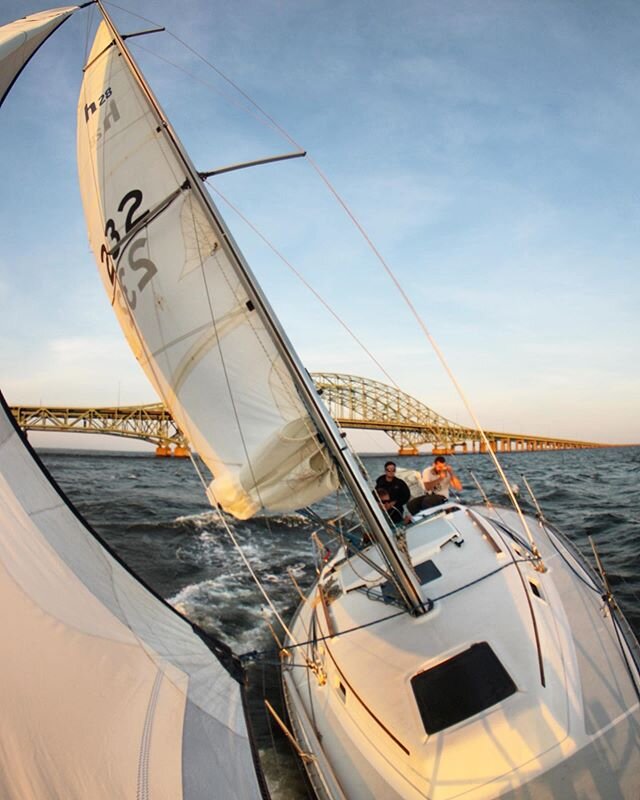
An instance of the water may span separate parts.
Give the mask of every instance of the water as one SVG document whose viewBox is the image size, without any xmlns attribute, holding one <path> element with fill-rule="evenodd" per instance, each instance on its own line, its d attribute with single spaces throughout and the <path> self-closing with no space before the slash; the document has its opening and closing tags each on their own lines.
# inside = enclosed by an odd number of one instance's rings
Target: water
<svg viewBox="0 0 640 800">
<path fill-rule="evenodd" d="M 83 516 L 135 572 L 180 610 L 207 631 L 227 642 L 238 653 L 270 649 L 274 643 L 265 620 L 273 619 L 221 523 L 204 498 L 201 484 L 189 459 L 158 459 L 149 454 L 51 450 L 40 453 L 44 462 Z M 577 543 L 584 553 L 590 552 L 587 536 L 594 538 L 618 600 L 638 636 L 640 626 L 640 447 L 591 450 L 502 454 L 501 461 L 511 483 L 518 485 L 524 510 L 533 511 L 521 476 L 524 472 L 547 518 Z M 229 519 L 228 523 L 278 610 L 287 618 L 295 611 L 296 597 L 288 569 L 303 588 L 311 585 L 314 575 L 313 552 L 309 537 L 312 527 L 301 515 L 291 514 L 241 522 Z M 276 706 L 280 701 L 277 669 L 268 665 L 257 665 L 250 672 L 254 725 L 274 800 L 307 797 L 305 785 L 285 740 L 269 721 L 261 703 L 264 692 Z M 506 496 L 487 455 L 465 455 L 447 459 L 463 481 L 463 501 L 482 502 L 471 476 L 472 471 L 492 501 L 506 503 Z M 365 466 L 373 479 L 383 472 L 384 456 L 364 457 Z M 431 460 L 425 457 L 396 457 L 399 468 L 422 468 Z M 323 507 L 327 515 L 336 510 L 326 500 Z"/>
</svg>

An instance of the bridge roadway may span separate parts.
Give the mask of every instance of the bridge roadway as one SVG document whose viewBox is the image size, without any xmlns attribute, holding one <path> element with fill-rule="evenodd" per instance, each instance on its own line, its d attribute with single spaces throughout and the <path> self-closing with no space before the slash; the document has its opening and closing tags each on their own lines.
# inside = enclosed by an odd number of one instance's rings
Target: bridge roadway
<svg viewBox="0 0 640 800">
<path fill-rule="evenodd" d="M 419 445 L 431 445 L 433 453 L 483 452 L 486 447 L 478 431 L 450 421 L 409 395 L 391 386 L 365 378 L 338 373 L 313 373 L 312 377 L 320 393 L 340 427 L 385 431 L 398 446 L 399 454 L 417 454 Z M 64 407 L 13 406 L 12 412 L 23 430 L 95 433 L 113 435 L 145 440 L 155 445 L 158 455 L 188 455 L 188 443 L 167 409 L 161 403 L 151 405 L 90 408 Z M 484 431 L 492 449 L 502 452 L 569 449 L 604 447 L 606 444 L 524 434 Z"/>
</svg>

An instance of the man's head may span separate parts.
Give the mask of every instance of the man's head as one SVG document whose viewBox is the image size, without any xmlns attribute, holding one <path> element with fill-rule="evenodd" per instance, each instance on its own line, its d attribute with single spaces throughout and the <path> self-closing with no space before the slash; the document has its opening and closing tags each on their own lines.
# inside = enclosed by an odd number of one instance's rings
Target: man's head
<svg viewBox="0 0 640 800">
<path fill-rule="evenodd" d="M 394 477 L 396 472 L 396 466 L 395 462 L 391 461 L 387 461 L 384 466 L 385 474 L 385 478 L 389 479 Z"/>
<path fill-rule="evenodd" d="M 438 473 L 443 472 L 447 470 L 447 466 L 445 458 L 442 456 L 436 456 L 434 460 L 433 467 Z"/>
<path fill-rule="evenodd" d="M 388 491 L 384 489 L 377 489 L 376 492 L 379 504 L 381 507 L 386 509 L 391 503 L 391 499 Z"/>
</svg>

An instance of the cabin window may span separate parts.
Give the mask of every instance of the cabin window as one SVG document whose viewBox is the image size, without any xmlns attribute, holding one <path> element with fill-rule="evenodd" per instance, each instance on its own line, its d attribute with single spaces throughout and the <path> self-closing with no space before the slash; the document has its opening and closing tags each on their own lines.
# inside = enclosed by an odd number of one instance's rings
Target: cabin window
<svg viewBox="0 0 640 800">
<path fill-rule="evenodd" d="M 487 642 L 480 642 L 473 645 L 468 649 L 428 670 L 412 677 L 411 682 L 425 730 L 429 734 L 436 733 L 468 718 L 500 702 L 516 692 L 515 684 Z"/>
</svg>

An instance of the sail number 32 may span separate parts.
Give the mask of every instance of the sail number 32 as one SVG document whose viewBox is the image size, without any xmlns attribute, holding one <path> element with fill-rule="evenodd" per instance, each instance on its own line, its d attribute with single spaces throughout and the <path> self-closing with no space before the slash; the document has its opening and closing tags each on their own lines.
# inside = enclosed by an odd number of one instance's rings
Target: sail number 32
<svg viewBox="0 0 640 800">
<path fill-rule="evenodd" d="M 105 224 L 104 235 L 107 241 L 101 248 L 101 261 L 105 266 L 108 278 L 112 286 L 117 283 L 123 294 L 129 309 L 134 310 L 137 304 L 137 290 L 131 288 L 130 281 L 136 277 L 128 275 L 128 270 L 140 274 L 137 283 L 138 292 L 142 292 L 157 272 L 155 264 L 149 259 L 138 255 L 140 249 L 145 247 L 147 241 L 146 237 L 133 237 L 132 241 L 123 243 L 122 256 L 126 253 L 126 265 L 121 263 L 121 235 L 114 219 L 110 217 Z M 124 214 L 124 234 L 125 238 L 149 214 L 149 210 L 140 211 L 143 200 L 143 195 L 140 189 L 133 189 L 125 194 L 118 205 L 117 210 L 120 215 Z"/>
</svg>

